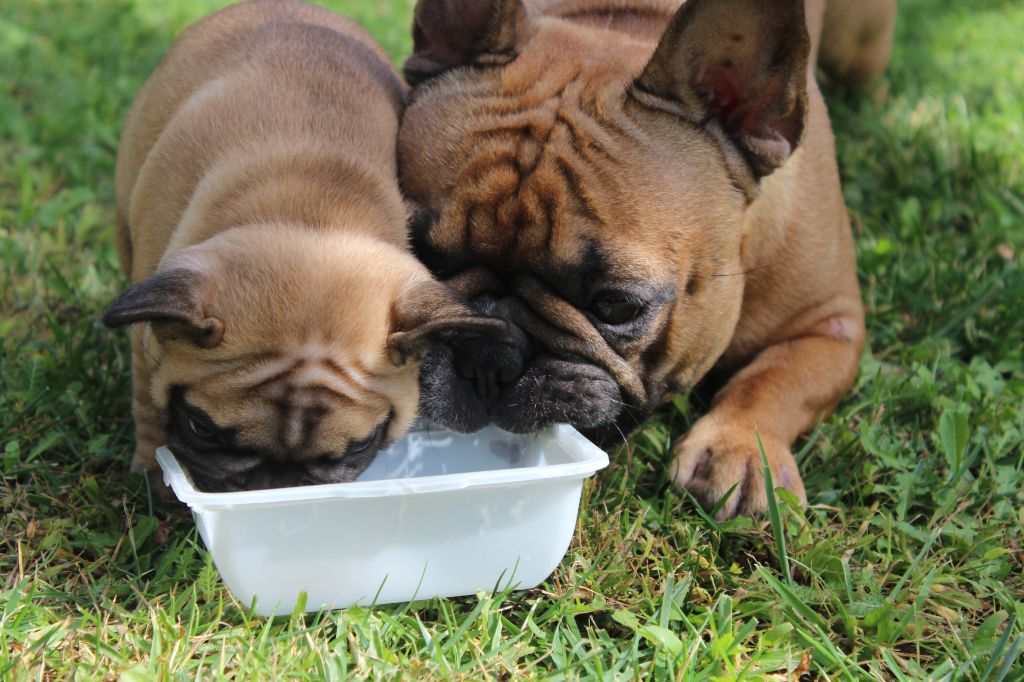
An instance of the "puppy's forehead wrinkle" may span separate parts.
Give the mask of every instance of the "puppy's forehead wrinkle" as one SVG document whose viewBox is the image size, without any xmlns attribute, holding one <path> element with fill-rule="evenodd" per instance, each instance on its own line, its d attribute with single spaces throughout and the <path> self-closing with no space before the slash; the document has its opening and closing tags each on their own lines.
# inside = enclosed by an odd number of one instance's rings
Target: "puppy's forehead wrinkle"
<svg viewBox="0 0 1024 682">
<path fill-rule="evenodd" d="M 317 405 L 307 406 L 292 398 L 297 389 L 289 385 L 283 394 L 274 404 L 278 413 L 277 443 L 281 449 L 275 452 L 280 460 L 288 459 L 284 452 L 305 450 L 312 440 L 319 421 L 318 417 L 323 415 L 323 409 Z"/>
<path fill-rule="evenodd" d="M 272 352 L 250 351 L 223 352 L 205 362 L 191 363 L 189 375 L 180 382 L 188 387 L 195 401 L 237 432 L 240 446 L 258 449 L 271 459 L 306 460 L 332 448 L 343 447 L 353 431 L 367 415 L 392 410 L 401 397 L 396 392 L 402 384 L 385 371 L 380 374 L 373 363 L 344 353 L 332 344 L 312 338 L 306 342 Z"/>
<path fill-rule="evenodd" d="M 239 378 L 248 382 L 259 383 L 264 382 L 282 373 L 319 365 L 331 365 L 335 372 L 351 377 L 351 380 L 360 385 L 368 385 L 375 376 L 358 358 L 344 357 L 339 354 L 338 350 L 320 342 L 307 342 L 301 346 L 267 353 L 258 353 L 246 354 L 231 360 L 237 362 L 248 362 L 247 371 L 239 373 Z"/>
<path fill-rule="evenodd" d="M 321 349 L 310 345 L 291 353 L 284 353 L 275 358 L 244 370 L 233 372 L 234 386 L 247 391 L 259 391 L 268 398 L 278 400 L 285 394 L 297 398 L 293 391 L 307 391 L 355 402 L 364 402 L 369 399 L 383 399 L 380 383 L 382 378 L 373 373 L 363 364 L 355 359 L 339 357 L 337 353 L 325 348 Z"/>
</svg>

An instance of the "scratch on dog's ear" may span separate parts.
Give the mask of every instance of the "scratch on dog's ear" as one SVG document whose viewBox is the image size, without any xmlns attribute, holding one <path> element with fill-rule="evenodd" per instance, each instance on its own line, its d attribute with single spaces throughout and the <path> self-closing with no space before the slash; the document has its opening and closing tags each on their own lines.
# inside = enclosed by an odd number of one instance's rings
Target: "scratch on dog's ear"
<svg viewBox="0 0 1024 682">
<path fill-rule="evenodd" d="M 142 322 L 153 323 L 155 333 L 163 339 L 178 336 L 184 336 L 202 347 L 213 347 L 222 341 L 225 326 L 221 320 L 204 314 L 203 305 L 203 293 L 204 277 L 199 271 L 188 268 L 180 267 L 158 272 L 152 276 L 132 286 L 110 305 L 101 319 L 108 328 L 115 328 Z"/>
</svg>

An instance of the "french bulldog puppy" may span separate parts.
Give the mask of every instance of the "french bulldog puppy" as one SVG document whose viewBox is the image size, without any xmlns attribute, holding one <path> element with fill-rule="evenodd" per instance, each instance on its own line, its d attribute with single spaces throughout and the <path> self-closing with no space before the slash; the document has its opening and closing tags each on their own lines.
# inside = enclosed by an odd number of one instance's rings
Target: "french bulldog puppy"
<svg viewBox="0 0 1024 682">
<path fill-rule="evenodd" d="M 416 417 L 419 359 L 432 338 L 499 330 L 504 324 L 472 314 L 407 251 L 407 214 L 397 183 L 395 143 L 405 87 L 381 49 L 354 23 L 321 8 L 291 0 L 253 0 L 217 12 L 186 30 L 139 94 L 124 126 L 116 172 L 119 256 L 133 285 L 109 307 L 102 320 L 111 327 L 133 324 L 133 413 L 137 432 L 133 469 L 152 469 L 155 448 L 166 441 L 202 489 L 224 491 L 352 480 L 371 462 L 376 452 L 402 435 Z"/>
<path fill-rule="evenodd" d="M 853 382 L 865 332 L 850 227 L 842 198 L 827 110 L 813 76 L 824 7 L 821 1 L 783 0 L 567 0 L 418 0 L 414 23 L 414 53 L 404 66 L 413 87 L 399 138 L 399 170 L 406 196 L 422 208 L 413 220 L 413 248 L 431 270 L 465 295 L 477 311 L 509 323 L 507 340 L 464 340 L 430 350 L 421 373 L 421 411 L 447 427 L 469 432 L 491 422 L 515 432 L 532 431 L 553 422 L 569 422 L 595 438 L 619 437 L 644 420 L 663 399 L 715 377 L 725 377 L 707 413 L 674 446 L 673 478 L 710 507 L 729 494 L 718 515 L 755 514 L 767 508 L 757 436 L 759 432 L 775 483 L 806 499 L 790 444 L 827 413 Z"/>
</svg>

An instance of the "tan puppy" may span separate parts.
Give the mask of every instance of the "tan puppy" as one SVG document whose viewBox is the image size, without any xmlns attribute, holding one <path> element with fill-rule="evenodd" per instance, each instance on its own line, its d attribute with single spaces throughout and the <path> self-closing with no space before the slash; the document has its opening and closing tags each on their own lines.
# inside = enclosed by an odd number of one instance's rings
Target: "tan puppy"
<svg viewBox="0 0 1024 682">
<path fill-rule="evenodd" d="M 404 87 L 383 53 L 359 26 L 324 9 L 289 0 L 255 0 L 220 11 L 186 30 L 139 95 L 124 127 L 117 167 L 118 245 L 123 266 L 135 285 L 109 307 L 103 319 L 110 327 L 139 323 L 133 334 L 133 410 L 136 426 L 135 470 L 152 467 L 155 448 L 166 441 L 204 489 L 226 490 L 351 480 L 368 465 L 379 448 L 401 436 L 414 420 L 417 402 L 418 356 L 432 336 L 495 329 L 495 322 L 475 318 L 406 251 L 406 215 L 396 180 L 395 145 Z"/>
<path fill-rule="evenodd" d="M 504 342 L 474 340 L 430 351 L 421 373 L 422 412 L 451 427 L 471 431 L 491 421 L 514 431 L 530 431 L 551 422 L 569 421 L 595 438 L 618 437 L 646 418 L 666 396 L 689 389 L 709 376 L 722 386 L 709 410 L 674 447 L 674 480 L 712 506 L 732 491 L 719 515 L 760 512 L 767 504 L 755 431 L 760 432 L 775 481 L 804 499 L 804 488 L 789 446 L 833 406 L 853 381 L 865 334 L 851 235 L 841 194 L 828 115 L 813 75 L 816 37 L 823 22 L 824 4 L 799 0 L 691 0 L 681 7 L 679 0 L 419 0 L 414 27 L 415 51 L 404 68 L 413 88 L 399 138 L 400 174 L 408 197 L 424 208 L 414 220 L 414 248 L 432 270 L 465 293 L 478 311 L 509 322 L 511 336 Z"/>
</svg>

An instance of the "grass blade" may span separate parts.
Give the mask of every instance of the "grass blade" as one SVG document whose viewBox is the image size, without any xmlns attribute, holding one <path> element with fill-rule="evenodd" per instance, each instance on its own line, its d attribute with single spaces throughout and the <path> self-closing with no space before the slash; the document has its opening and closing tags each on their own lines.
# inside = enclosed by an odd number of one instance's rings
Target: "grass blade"
<svg viewBox="0 0 1024 682">
<path fill-rule="evenodd" d="M 782 571 L 787 583 L 792 584 L 793 580 L 784 532 L 784 528 L 775 491 L 772 475 L 759 432 L 755 430 L 756 437 L 761 459 L 764 482 L 767 497 L 768 513 L 774 535 L 776 550 Z"/>
</svg>

